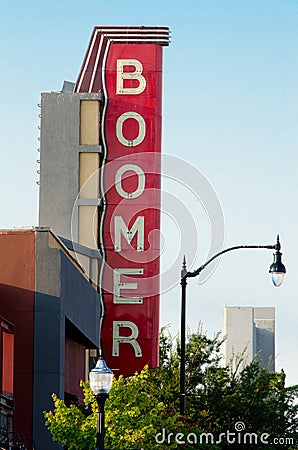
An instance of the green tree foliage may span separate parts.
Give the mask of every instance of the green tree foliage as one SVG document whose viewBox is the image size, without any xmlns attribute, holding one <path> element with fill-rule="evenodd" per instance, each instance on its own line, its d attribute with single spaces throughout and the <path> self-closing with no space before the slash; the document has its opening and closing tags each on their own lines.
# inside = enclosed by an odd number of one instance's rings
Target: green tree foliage
<svg viewBox="0 0 298 450">
<path fill-rule="evenodd" d="M 246 440 L 250 449 L 263 449 L 272 450 L 276 448 L 291 449 L 298 448 L 290 442 L 297 442 L 297 386 L 285 387 L 285 375 L 283 371 L 276 373 L 261 368 L 257 360 L 242 369 L 237 368 L 234 372 L 229 368 L 221 367 L 221 359 L 220 348 L 222 343 L 218 335 L 210 339 L 200 328 L 197 333 L 189 333 L 186 349 L 187 410 L 185 418 L 179 417 L 179 383 L 180 349 L 179 340 L 174 338 L 164 329 L 161 334 L 160 345 L 160 368 L 150 370 L 146 366 L 142 372 L 126 378 L 122 376 L 114 380 L 110 396 L 106 403 L 106 434 L 105 447 L 110 450 L 139 449 L 149 450 L 165 448 L 174 449 L 242 449 L 247 447 L 243 442 L 245 433 L 251 433 L 259 438 L 258 442 Z M 90 450 L 95 448 L 95 433 L 97 406 L 89 384 L 83 384 L 85 404 L 67 406 L 53 394 L 54 411 L 45 412 L 46 423 L 54 439 L 71 450 Z M 262 444 L 259 437 L 265 433 L 267 442 Z M 274 438 L 283 438 L 282 445 L 273 442 Z M 242 423 L 244 430 L 237 431 L 234 427 Z M 227 437 L 227 430 L 234 434 Z M 230 442 L 234 436 L 236 442 Z"/>
<path fill-rule="evenodd" d="M 153 449 L 162 448 L 155 441 L 155 437 L 163 428 L 176 430 L 182 425 L 178 411 L 157 392 L 156 387 L 156 381 L 151 371 L 146 366 L 142 372 L 131 377 L 125 378 L 121 376 L 114 382 L 107 405 L 106 414 L 106 422 L 107 430 L 106 447 L 110 449 Z M 170 448 L 178 448 L 175 442 Z"/>
<path fill-rule="evenodd" d="M 138 374 L 125 378 L 121 376 L 113 381 L 113 386 L 105 408 L 106 437 L 105 442 L 105 447 L 112 450 L 127 449 L 151 449 L 160 448 L 155 439 L 155 435 L 163 429 L 179 429 L 182 425 L 178 412 L 162 401 L 156 391 L 155 380 L 147 366 Z M 67 407 L 64 401 L 57 398 L 56 394 L 52 395 L 54 403 L 54 411 L 45 412 L 46 423 L 54 440 L 71 450 L 94 450 L 96 438 L 95 430 L 96 424 L 97 404 L 90 387 L 89 383 L 83 383 L 85 405 L 73 405 Z M 179 445 L 174 442 L 168 448 L 177 449 Z"/>
<path fill-rule="evenodd" d="M 59 399 L 56 394 L 52 394 L 54 405 L 54 411 L 44 412 L 44 414 L 48 428 L 52 435 L 53 440 L 58 441 L 61 445 L 66 446 L 70 450 L 90 450 L 95 448 L 96 440 L 96 422 L 97 406 L 92 392 L 88 383 L 81 383 L 84 393 L 85 405 L 77 405 L 73 404 L 68 407 L 63 400 Z"/>
<path fill-rule="evenodd" d="M 243 441 L 245 433 L 258 435 L 258 442 L 255 446 L 253 438 L 248 448 L 273 450 L 277 448 L 297 449 L 298 437 L 297 431 L 298 415 L 298 386 L 285 387 L 285 375 L 282 369 L 280 373 L 262 368 L 257 358 L 241 369 L 241 363 L 245 355 L 240 357 L 234 371 L 229 367 L 221 367 L 221 347 L 222 343 L 217 334 L 214 338 L 208 338 L 199 327 L 198 333 L 189 333 L 186 349 L 186 377 L 187 411 L 184 425 L 186 429 L 213 433 L 215 443 L 219 439 L 220 433 L 235 432 L 235 438 Z M 161 339 L 161 359 L 159 371 L 165 370 L 164 379 L 167 375 L 169 381 L 178 386 L 180 350 L 178 340 L 174 340 L 164 332 Z M 228 442 L 225 435 L 218 444 L 221 449 L 243 449 L 243 445 L 236 442 Z M 246 428 L 237 434 L 236 426 L 240 423 Z M 266 443 L 260 443 L 261 434 L 267 434 Z M 279 447 L 277 443 L 279 439 L 283 444 Z"/>
</svg>

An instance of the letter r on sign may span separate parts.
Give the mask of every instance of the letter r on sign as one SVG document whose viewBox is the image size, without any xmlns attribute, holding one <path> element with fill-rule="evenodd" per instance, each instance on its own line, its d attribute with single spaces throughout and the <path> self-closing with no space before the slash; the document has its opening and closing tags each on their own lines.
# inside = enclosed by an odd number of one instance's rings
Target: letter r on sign
<svg viewBox="0 0 298 450">
<path fill-rule="evenodd" d="M 132 345 L 135 353 L 135 357 L 142 357 L 142 353 L 140 345 L 137 341 L 138 335 L 138 328 L 134 322 L 128 321 L 113 321 L 113 341 L 112 356 L 119 356 L 119 344 L 128 344 Z M 130 336 L 120 336 L 120 328 L 130 328 L 131 332 Z"/>
</svg>

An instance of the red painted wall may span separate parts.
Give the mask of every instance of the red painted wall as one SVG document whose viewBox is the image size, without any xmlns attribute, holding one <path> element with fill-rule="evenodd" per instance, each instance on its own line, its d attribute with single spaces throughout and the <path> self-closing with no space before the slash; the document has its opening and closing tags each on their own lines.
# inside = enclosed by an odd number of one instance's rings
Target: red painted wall
<svg viewBox="0 0 298 450">
<path fill-rule="evenodd" d="M 85 380 L 85 347 L 69 338 L 65 338 L 65 392 L 74 395 L 78 397 L 78 399 L 83 400 L 82 390 L 79 385 L 79 380 Z"/>
<path fill-rule="evenodd" d="M 2 330 L 2 393 L 6 393 L 13 394 L 14 390 L 14 335 L 13 333 Z"/>
<path fill-rule="evenodd" d="M 15 325 L 15 378 L 14 382 L 15 404 L 15 430 L 29 438 L 32 437 L 32 398 L 33 376 L 34 310 L 35 268 L 35 234 L 34 230 L 18 230 L 14 231 L 0 231 L 0 314 Z"/>
</svg>

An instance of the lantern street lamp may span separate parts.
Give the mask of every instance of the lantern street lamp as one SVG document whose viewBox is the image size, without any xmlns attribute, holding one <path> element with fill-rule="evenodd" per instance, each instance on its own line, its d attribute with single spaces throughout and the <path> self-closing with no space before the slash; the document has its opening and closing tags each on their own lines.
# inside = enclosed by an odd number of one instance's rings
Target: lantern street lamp
<svg viewBox="0 0 298 450">
<path fill-rule="evenodd" d="M 89 374 L 90 384 L 92 390 L 95 396 L 98 406 L 97 428 L 96 445 L 96 450 L 104 450 L 105 424 L 105 414 L 104 412 L 105 402 L 109 395 L 110 390 L 112 385 L 113 378 L 113 374 L 111 370 L 107 367 L 106 363 L 102 356 L 100 356 L 94 369 L 91 370 Z"/>
<path fill-rule="evenodd" d="M 279 287 L 282 283 L 283 282 L 285 273 L 286 273 L 286 269 L 281 260 L 282 253 L 280 251 L 281 246 L 279 240 L 279 234 L 277 237 L 277 243 L 275 246 L 275 250 L 276 250 L 273 255 L 274 256 L 274 260 L 269 269 L 269 273 L 271 274 L 274 286 Z"/>
<path fill-rule="evenodd" d="M 274 260 L 269 269 L 269 273 L 271 274 L 274 286 L 278 287 L 282 284 L 286 269 L 281 260 L 282 253 L 280 251 L 281 247 L 279 239 L 279 235 L 277 235 L 277 241 L 275 245 L 265 245 L 261 246 L 249 245 L 241 245 L 228 248 L 223 250 L 216 254 L 196 270 L 192 272 L 188 272 L 186 268 L 186 261 L 184 257 L 181 273 L 181 318 L 181 349 L 180 372 L 180 412 L 181 416 L 185 415 L 186 392 L 185 389 L 185 377 L 186 355 L 185 351 L 186 343 L 186 294 L 187 278 L 197 277 L 211 262 L 223 254 L 234 250 L 243 249 L 268 249 L 275 250 L 274 255 Z"/>
</svg>

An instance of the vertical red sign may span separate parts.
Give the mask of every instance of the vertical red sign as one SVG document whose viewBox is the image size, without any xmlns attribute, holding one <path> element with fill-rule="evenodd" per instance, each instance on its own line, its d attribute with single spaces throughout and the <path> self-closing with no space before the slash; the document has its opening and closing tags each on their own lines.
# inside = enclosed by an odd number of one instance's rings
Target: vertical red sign
<svg viewBox="0 0 298 450">
<path fill-rule="evenodd" d="M 104 355 L 109 367 L 124 375 L 128 375 L 140 370 L 147 364 L 151 367 L 156 367 L 158 362 L 159 308 L 159 267 L 160 247 L 159 241 L 160 219 L 160 162 L 161 140 L 162 50 L 162 45 L 169 45 L 169 30 L 165 28 L 139 27 L 129 27 L 124 30 L 120 28 L 96 28 L 77 84 L 77 90 L 81 92 L 102 90 L 104 99 L 101 128 L 102 132 L 103 156 L 101 163 L 101 173 L 102 209 L 100 229 L 100 242 L 104 257 L 104 264 L 101 282 L 106 311 L 102 335 Z"/>
</svg>

